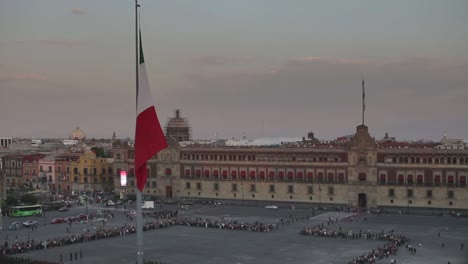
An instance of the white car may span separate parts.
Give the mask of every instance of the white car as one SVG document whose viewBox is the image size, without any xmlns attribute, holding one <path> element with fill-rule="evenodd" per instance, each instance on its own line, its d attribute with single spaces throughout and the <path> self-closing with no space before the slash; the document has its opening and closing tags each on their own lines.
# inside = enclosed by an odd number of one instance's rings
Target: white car
<svg viewBox="0 0 468 264">
<path fill-rule="evenodd" d="M 24 222 L 21 224 L 25 227 L 28 227 L 37 226 L 37 224 L 38 222 L 34 220 L 29 220 Z"/>
<path fill-rule="evenodd" d="M 274 205 L 269 205 L 265 206 L 266 209 L 270 209 L 277 210 L 278 208 L 278 206 Z"/>
<path fill-rule="evenodd" d="M 112 200 L 108 200 L 106 204 L 108 206 L 115 206 L 115 204 Z"/>
</svg>

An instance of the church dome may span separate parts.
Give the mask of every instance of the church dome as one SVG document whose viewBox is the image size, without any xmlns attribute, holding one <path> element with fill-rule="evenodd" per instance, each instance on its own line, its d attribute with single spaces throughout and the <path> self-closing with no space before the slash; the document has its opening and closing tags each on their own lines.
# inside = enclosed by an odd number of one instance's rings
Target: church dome
<svg viewBox="0 0 468 264">
<path fill-rule="evenodd" d="M 176 116 L 168 120 L 167 128 L 188 128 L 190 127 L 187 120 L 184 118 L 180 117 L 180 110 L 177 109 L 176 112 Z"/>
<path fill-rule="evenodd" d="M 86 137 L 85 133 L 78 127 L 80 126 L 77 126 L 75 130 L 71 133 L 70 138 L 70 139 L 75 140 L 84 140 Z"/>
<path fill-rule="evenodd" d="M 175 117 L 170 118 L 167 123 L 166 130 L 166 135 L 171 137 L 178 141 L 189 141 L 191 137 L 190 134 L 190 126 L 187 120 L 187 119 L 181 117 L 180 115 L 180 111 L 178 108 L 175 113 Z"/>
</svg>

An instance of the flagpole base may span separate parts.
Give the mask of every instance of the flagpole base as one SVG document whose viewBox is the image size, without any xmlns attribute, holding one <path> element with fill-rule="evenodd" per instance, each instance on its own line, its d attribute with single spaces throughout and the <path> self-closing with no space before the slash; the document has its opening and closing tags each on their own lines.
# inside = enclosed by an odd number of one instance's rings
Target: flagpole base
<svg viewBox="0 0 468 264">
<path fill-rule="evenodd" d="M 143 247 L 143 231 L 142 210 L 142 195 L 141 191 L 137 188 L 137 195 L 136 193 L 137 202 L 136 207 L 137 205 L 137 216 L 136 214 L 137 220 L 137 226 L 136 224 L 137 230 L 137 264 L 143 264 L 143 254 L 144 256 Z"/>
</svg>

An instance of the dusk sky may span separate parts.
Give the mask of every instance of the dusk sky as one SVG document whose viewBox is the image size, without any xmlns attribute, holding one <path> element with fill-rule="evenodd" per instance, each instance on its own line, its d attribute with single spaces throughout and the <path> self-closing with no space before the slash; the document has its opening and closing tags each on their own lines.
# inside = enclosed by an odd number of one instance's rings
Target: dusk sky
<svg viewBox="0 0 468 264">
<path fill-rule="evenodd" d="M 194 138 L 217 138 L 302 137 L 312 130 L 319 139 L 330 139 L 354 133 L 361 120 L 361 78 L 366 80 L 366 122 L 373 137 L 382 138 L 385 132 L 402 140 L 430 139 L 439 141 L 445 131 L 450 138 L 468 138 L 468 0 L 399 0 L 387 1 L 365 0 L 360 1 L 268 0 L 141 0 L 141 26 L 146 65 L 157 112 L 163 127 L 178 107 L 191 124 Z M 133 137 L 135 122 L 135 99 L 134 0 L 14 0 L 0 0 L 0 136 L 25 137 L 68 137 L 77 124 L 91 138 L 110 138 L 114 130 L 118 137 Z"/>
</svg>

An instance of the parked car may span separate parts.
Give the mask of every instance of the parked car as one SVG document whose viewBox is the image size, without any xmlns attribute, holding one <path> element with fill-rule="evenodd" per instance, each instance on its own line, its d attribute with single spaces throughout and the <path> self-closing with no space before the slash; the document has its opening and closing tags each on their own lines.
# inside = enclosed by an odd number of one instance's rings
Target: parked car
<svg viewBox="0 0 468 264">
<path fill-rule="evenodd" d="M 108 200 L 106 204 L 106 206 L 115 206 L 115 204 L 112 200 Z"/>
<path fill-rule="evenodd" d="M 34 220 L 30 220 L 23 222 L 22 226 L 23 225 L 25 227 L 29 227 L 36 226 L 38 222 Z"/>
<path fill-rule="evenodd" d="M 10 230 L 15 230 L 19 229 L 20 225 L 19 222 L 13 222 L 13 224 L 12 222 L 8 228 Z"/>
<path fill-rule="evenodd" d="M 51 220 L 50 223 L 53 224 L 57 224 L 65 222 L 66 221 L 62 218 L 55 218 Z"/>
<path fill-rule="evenodd" d="M 277 210 L 278 208 L 278 206 L 274 205 L 268 205 L 264 207 L 267 209 Z"/>
<path fill-rule="evenodd" d="M 69 211 L 69 208 L 67 207 L 62 207 L 57 210 L 60 212 L 62 212 Z"/>
</svg>

